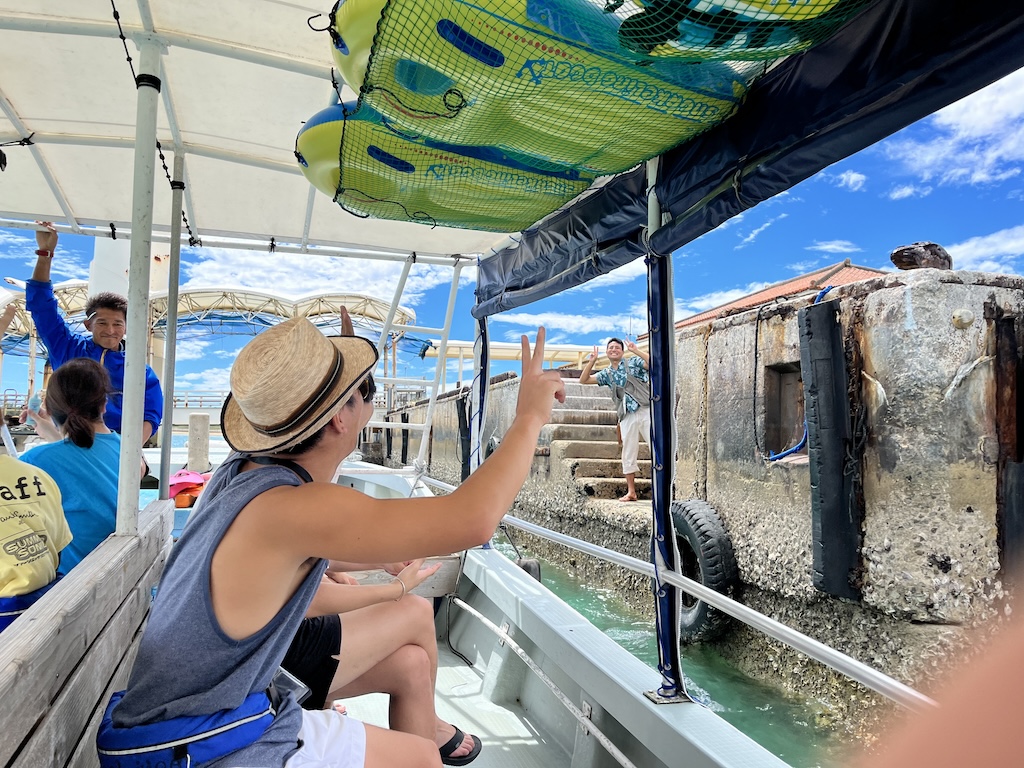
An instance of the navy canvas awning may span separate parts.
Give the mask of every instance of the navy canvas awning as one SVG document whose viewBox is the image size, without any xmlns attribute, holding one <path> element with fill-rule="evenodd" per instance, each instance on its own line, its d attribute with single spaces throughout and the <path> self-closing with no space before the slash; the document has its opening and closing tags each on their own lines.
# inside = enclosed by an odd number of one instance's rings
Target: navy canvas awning
<svg viewBox="0 0 1024 768">
<path fill-rule="evenodd" d="M 866 9 L 830 39 L 803 54 L 790 57 L 755 83 L 735 117 L 663 155 L 657 191 L 663 211 L 672 217 L 650 240 L 654 252 L 667 255 L 731 218 L 908 125 L 1024 66 L 1024 0 L 881 0 Z M 480 262 L 475 317 L 483 317 L 536 301 L 607 273 L 645 253 L 642 235 L 647 222 L 644 168 L 614 178 L 600 190 L 523 233 L 521 241 Z"/>
</svg>

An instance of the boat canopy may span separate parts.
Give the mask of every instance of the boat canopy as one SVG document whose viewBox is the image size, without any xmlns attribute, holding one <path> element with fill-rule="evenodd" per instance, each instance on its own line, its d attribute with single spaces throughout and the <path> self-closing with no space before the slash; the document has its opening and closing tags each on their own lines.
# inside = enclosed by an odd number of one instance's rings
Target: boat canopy
<svg viewBox="0 0 1024 768">
<path fill-rule="evenodd" d="M 282 3 L 271 0 L 176 0 L 170 3 L 124 0 L 115 4 L 136 72 L 140 70 L 140 54 L 135 44 L 154 41 L 162 47 L 157 133 L 168 169 L 176 152 L 185 156 L 183 238 L 208 245 L 301 252 L 406 258 L 414 251 L 420 256 L 482 253 L 503 238 L 503 234 L 361 218 L 343 211 L 304 179 L 292 151 L 303 120 L 337 99 L 332 77 L 329 36 L 310 27 L 326 27 L 325 15 L 331 3 L 317 0 Z M 71 0 L 0 0 L 0 144 L 8 165 L 0 175 L 0 227 L 30 227 L 35 220 L 54 220 L 62 231 L 101 236 L 130 235 L 136 127 L 136 86 L 110 3 L 84 3 Z M 166 241 L 170 233 L 171 189 L 158 160 L 153 239 Z M 342 97 L 356 98 L 346 86 Z"/>
<path fill-rule="evenodd" d="M 1010 0 L 966 3 L 955 0 L 878 0 L 820 45 L 783 61 L 754 84 L 734 117 L 663 155 L 656 189 L 663 213 L 661 228 L 649 239 L 652 252 L 667 255 L 738 214 L 782 192 L 824 168 L 1024 66 L 1024 1 Z M 647 194 L 643 167 L 616 177 L 600 190 L 524 232 L 521 238 L 482 263 L 478 275 L 478 303 L 473 311 L 478 318 L 515 308 L 557 293 L 608 272 L 646 254 Z"/>
</svg>

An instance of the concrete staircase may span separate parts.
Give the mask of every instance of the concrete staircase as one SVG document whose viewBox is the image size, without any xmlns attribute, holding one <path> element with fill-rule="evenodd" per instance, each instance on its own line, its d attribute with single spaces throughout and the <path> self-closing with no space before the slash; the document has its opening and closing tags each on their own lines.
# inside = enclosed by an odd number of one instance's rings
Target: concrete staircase
<svg viewBox="0 0 1024 768">
<path fill-rule="evenodd" d="M 614 403 L 607 388 L 592 384 L 582 385 L 575 379 L 566 378 L 566 403 L 554 406 L 550 430 L 551 454 L 567 464 L 572 477 L 585 495 L 598 499 L 617 499 L 626 493 L 626 481 L 622 475 L 621 450 L 616 437 L 616 415 Z M 641 500 L 650 500 L 651 472 L 650 447 L 641 441 L 639 457 L 639 469 L 635 481 L 638 495 Z"/>
</svg>

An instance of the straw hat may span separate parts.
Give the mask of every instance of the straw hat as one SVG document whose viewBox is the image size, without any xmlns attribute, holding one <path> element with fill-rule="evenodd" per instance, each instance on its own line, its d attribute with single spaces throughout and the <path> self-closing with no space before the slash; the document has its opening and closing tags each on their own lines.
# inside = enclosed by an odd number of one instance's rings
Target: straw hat
<svg viewBox="0 0 1024 768">
<path fill-rule="evenodd" d="M 245 453 L 271 453 L 291 447 L 311 436 L 328 422 L 377 363 L 377 351 L 369 341 L 357 336 L 325 337 L 307 318 L 290 319 L 264 331 L 242 349 L 232 367 L 230 377 L 231 391 L 222 408 L 221 423 L 224 438 L 233 449 Z"/>
</svg>

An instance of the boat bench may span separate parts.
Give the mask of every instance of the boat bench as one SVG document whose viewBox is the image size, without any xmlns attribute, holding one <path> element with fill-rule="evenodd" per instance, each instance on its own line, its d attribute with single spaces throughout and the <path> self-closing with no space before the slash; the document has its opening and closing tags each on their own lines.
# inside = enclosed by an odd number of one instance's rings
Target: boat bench
<svg viewBox="0 0 1024 768">
<path fill-rule="evenodd" d="M 96 731 L 111 693 L 124 688 L 137 652 L 152 593 L 170 551 L 174 501 L 154 501 L 141 512 L 137 536 L 111 536 L 0 635 L 0 766 L 7 768 L 97 768 L 95 744 Z"/>
</svg>

